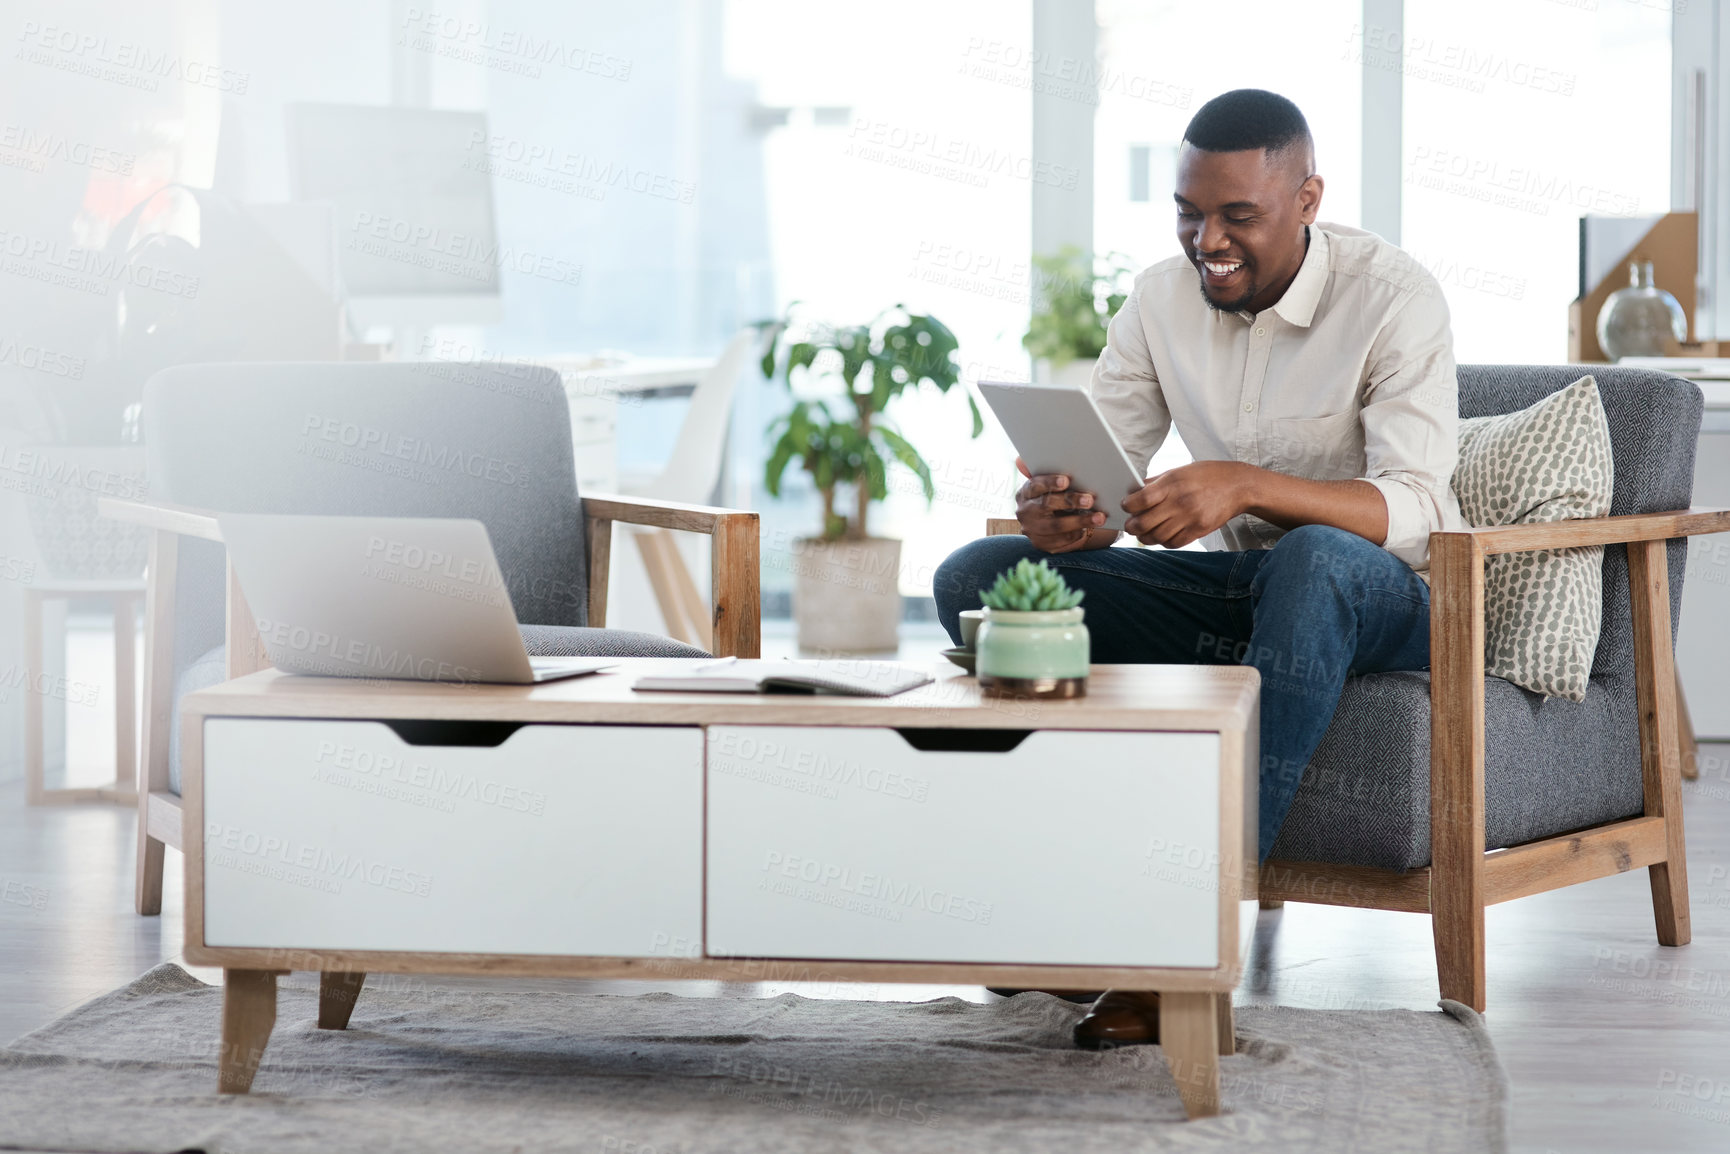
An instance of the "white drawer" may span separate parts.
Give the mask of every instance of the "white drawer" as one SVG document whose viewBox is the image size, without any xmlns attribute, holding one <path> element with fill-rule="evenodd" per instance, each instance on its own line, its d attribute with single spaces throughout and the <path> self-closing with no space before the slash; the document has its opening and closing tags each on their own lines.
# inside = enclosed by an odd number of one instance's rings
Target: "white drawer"
<svg viewBox="0 0 1730 1154">
<path fill-rule="evenodd" d="M 702 738 L 699 728 L 523 725 L 497 746 L 411 744 L 382 722 L 224 718 L 206 721 L 203 784 L 205 943 L 212 946 L 375 949 L 453 952 L 635 956 L 665 953 L 668 941 L 696 941 L 701 934 Z"/>
<path fill-rule="evenodd" d="M 711 727 L 708 734 L 707 951 L 711 956 L 1210 967 L 1219 963 L 1219 739 L 1217 734 L 1036 731 L 1005 752 L 922 751 L 893 728 Z"/>
</svg>

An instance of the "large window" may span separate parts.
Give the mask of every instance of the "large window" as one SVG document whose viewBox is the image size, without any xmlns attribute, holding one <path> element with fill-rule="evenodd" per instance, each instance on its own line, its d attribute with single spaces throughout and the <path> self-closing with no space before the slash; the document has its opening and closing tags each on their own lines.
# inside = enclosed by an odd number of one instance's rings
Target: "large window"
<svg viewBox="0 0 1730 1154">
<path fill-rule="evenodd" d="M 1095 239 L 1097 251 L 1127 253 L 1139 267 L 1178 253 L 1172 196 L 1177 148 L 1189 120 L 1205 101 L 1233 88 L 1258 87 L 1286 95 L 1302 109 L 1316 139 L 1318 170 L 1325 179 L 1322 219 L 1357 226 L 1360 214 L 1361 86 L 1354 36 L 1361 17 L 1361 0 L 1319 0 L 1298 5 L 1285 0 L 1250 0 L 1232 5 L 1228 22 L 1216 6 L 1168 0 L 1095 0 L 1099 26 L 1100 93 L 1095 135 Z"/>
<path fill-rule="evenodd" d="M 723 58 L 727 74 L 754 84 L 759 104 L 753 115 L 763 136 L 773 298 L 778 308 L 796 300 L 810 318 L 861 324 L 896 303 L 935 315 L 957 333 L 966 381 L 997 375 L 1025 380 L 1028 362 L 1018 343 L 1028 318 L 1030 181 L 1042 178 L 1030 154 L 1030 11 L 1028 2 L 936 4 L 923 0 L 881 0 L 867 8 L 813 4 L 800 0 L 728 0 Z M 897 418 L 932 466 L 940 495 L 929 511 L 911 474 L 898 470 L 888 502 L 872 510 L 871 532 L 904 539 L 901 590 L 910 595 L 929 593 L 932 570 L 957 543 L 980 535 L 987 512 L 1001 512 L 1012 489 L 1008 443 L 994 432 L 972 442 L 966 399 L 959 393 L 904 398 Z M 789 485 L 804 498 L 774 503 L 762 497 L 765 590 L 787 589 L 789 537 L 818 529 L 818 506 L 803 477 L 788 473 Z M 741 470 L 761 469 L 763 424 L 787 403 L 779 384 L 743 401 L 737 413 Z"/>
<path fill-rule="evenodd" d="M 1662 3 L 1561 3 L 1550 0 L 1406 0 L 1404 37 L 1367 29 L 1375 57 L 1404 68 L 1403 246 L 1436 273 L 1451 306 L 1457 358 L 1463 362 L 1556 362 L 1566 359 L 1567 305 L 1578 293 L 1578 234 L 1581 215 L 1643 215 L 1667 212 L 1670 206 L 1670 12 Z"/>
<path fill-rule="evenodd" d="M 1221 11 L 1213 6 L 1167 0 L 1095 0 L 1099 31 L 1099 102 L 1095 128 L 1095 252 L 1122 255 L 1138 270 L 1179 252 L 1173 195 L 1178 147 L 1190 118 L 1205 101 L 1233 88 L 1260 87 L 1289 97 L 1302 109 L 1317 143 L 1317 168 L 1325 182 L 1321 219 L 1356 226 L 1360 218 L 1361 87 L 1355 38 L 1361 11 L 1361 0 L 1323 0 L 1299 5 L 1279 0 L 1251 0 L 1231 6 L 1230 34 L 1222 35 Z M 1151 464 L 1154 472 L 1186 463 L 1190 457 L 1174 431 Z"/>
</svg>

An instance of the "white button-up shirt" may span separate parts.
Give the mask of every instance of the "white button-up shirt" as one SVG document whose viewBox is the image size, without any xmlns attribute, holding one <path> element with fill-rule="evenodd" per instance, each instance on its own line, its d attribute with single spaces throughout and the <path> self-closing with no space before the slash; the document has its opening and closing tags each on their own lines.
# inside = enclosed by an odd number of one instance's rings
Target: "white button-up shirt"
<svg viewBox="0 0 1730 1154">
<path fill-rule="evenodd" d="M 1414 258 L 1370 233 L 1334 224 L 1315 224 L 1300 271 L 1277 304 L 1259 314 L 1217 312 L 1201 296 L 1198 273 L 1185 256 L 1173 257 L 1144 271 L 1109 328 L 1109 340 L 1094 369 L 1090 392 L 1134 463 L 1144 470 L 1174 424 L 1195 459 L 1240 461 L 1301 478 L 1320 480 L 1364 479 L 1382 492 L 1389 517 L 1385 548 L 1420 572 L 1428 569 L 1428 534 L 1466 526 L 1450 484 L 1457 457 L 1457 387 L 1447 304 L 1435 279 Z M 1271 547 L 1285 530 L 1245 513 L 1203 541 L 1208 549 L 1246 550 Z"/>
</svg>

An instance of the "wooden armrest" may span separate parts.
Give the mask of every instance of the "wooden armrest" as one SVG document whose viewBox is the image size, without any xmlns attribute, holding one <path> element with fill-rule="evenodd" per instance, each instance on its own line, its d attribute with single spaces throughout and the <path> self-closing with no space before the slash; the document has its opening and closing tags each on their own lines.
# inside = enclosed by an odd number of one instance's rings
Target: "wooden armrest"
<svg viewBox="0 0 1730 1154">
<path fill-rule="evenodd" d="M 986 536 L 1022 535 L 1023 531 L 1018 519 L 992 517 L 987 519 Z"/>
<path fill-rule="evenodd" d="M 160 502 L 147 502 L 108 497 L 98 497 L 97 510 L 100 515 L 118 521 L 141 525 L 145 527 L 218 542 L 222 540 L 216 515 L 210 511 Z"/>
<path fill-rule="evenodd" d="M 1436 533 L 1431 535 L 1433 551 L 1437 537 L 1468 537 L 1476 541 L 1484 555 L 1659 540 L 1730 531 L 1730 509 L 1694 507 L 1686 510 L 1467 529 L 1458 533 Z"/>
<path fill-rule="evenodd" d="M 586 517 L 589 572 L 588 620 L 592 626 L 605 626 L 613 521 L 660 529 L 702 533 L 711 537 L 710 649 L 718 656 L 758 657 L 760 653 L 760 530 L 758 513 L 596 492 L 582 496 Z"/>
<path fill-rule="evenodd" d="M 718 526 L 758 521 L 759 514 L 752 512 L 606 493 L 584 493 L 581 498 L 587 517 L 645 526 L 709 534 L 714 534 Z"/>
</svg>

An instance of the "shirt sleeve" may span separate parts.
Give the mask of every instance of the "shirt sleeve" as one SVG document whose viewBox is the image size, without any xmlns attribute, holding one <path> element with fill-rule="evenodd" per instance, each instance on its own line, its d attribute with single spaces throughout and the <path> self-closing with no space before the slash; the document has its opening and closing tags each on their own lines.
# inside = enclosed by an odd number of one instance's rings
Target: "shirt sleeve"
<svg viewBox="0 0 1730 1154">
<path fill-rule="evenodd" d="M 1168 434 L 1171 420 L 1148 344 L 1142 312 L 1142 283 L 1137 284 L 1109 325 L 1106 346 L 1096 362 L 1090 385 L 1091 396 L 1136 468 L 1143 473 Z"/>
<path fill-rule="evenodd" d="M 1365 401 L 1360 416 L 1365 439 L 1366 480 L 1383 494 L 1389 516 L 1384 548 L 1420 572 L 1428 567 L 1429 533 L 1464 526 L 1450 483 L 1457 459 L 1458 400 L 1449 311 L 1438 286 L 1432 281 L 1423 286 L 1389 317 L 1371 347 Z"/>
</svg>

